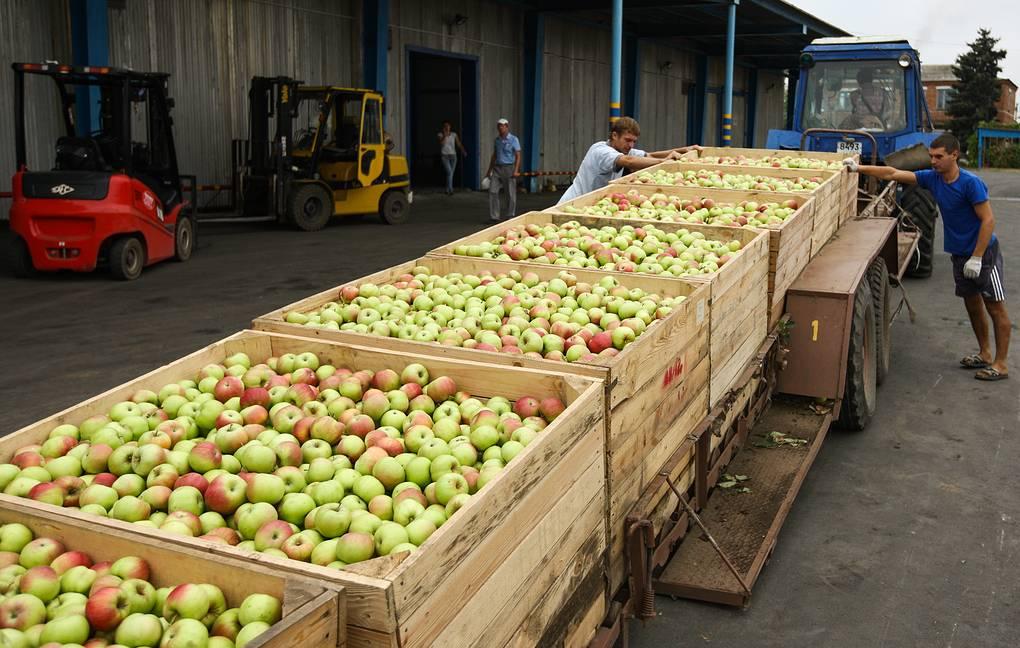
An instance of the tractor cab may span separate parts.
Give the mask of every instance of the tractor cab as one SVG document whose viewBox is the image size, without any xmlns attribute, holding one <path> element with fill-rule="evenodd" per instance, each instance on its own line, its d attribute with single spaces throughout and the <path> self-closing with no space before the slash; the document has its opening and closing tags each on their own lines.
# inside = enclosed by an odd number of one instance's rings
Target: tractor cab
<svg viewBox="0 0 1020 648">
<path fill-rule="evenodd" d="M 194 241 L 194 225 L 190 216 L 191 204 L 184 198 L 174 145 L 170 113 L 173 103 L 166 93 L 169 75 L 102 67 L 77 67 L 55 64 L 14 63 L 16 171 L 14 178 L 10 225 L 15 234 L 14 266 L 20 275 L 36 270 L 90 271 L 106 261 L 116 277 L 136 279 L 144 266 L 175 256 L 182 261 L 190 256 Z M 52 166 L 42 170 L 30 168 L 27 157 L 26 134 L 25 85 L 27 76 L 49 77 L 53 81 L 61 111 L 64 132 L 53 144 Z"/>
<path fill-rule="evenodd" d="M 385 223 L 398 223 L 406 220 L 409 200 L 409 179 L 406 157 L 391 155 L 383 128 L 383 95 L 373 90 L 324 86 L 309 86 L 288 77 L 254 77 L 250 89 L 250 139 L 238 143 L 244 151 L 239 189 L 244 216 L 274 216 L 308 231 L 322 229 L 333 215 L 379 213 Z"/>
<path fill-rule="evenodd" d="M 919 144 L 926 145 L 936 137 L 921 82 L 919 55 L 905 39 L 893 37 L 841 37 L 816 39 L 801 53 L 799 77 L 797 81 L 792 130 L 773 130 L 769 132 L 767 147 L 778 149 L 798 149 L 861 154 L 864 161 L 874 156 L 883 161 L 890 154 Z"/>
</svg>

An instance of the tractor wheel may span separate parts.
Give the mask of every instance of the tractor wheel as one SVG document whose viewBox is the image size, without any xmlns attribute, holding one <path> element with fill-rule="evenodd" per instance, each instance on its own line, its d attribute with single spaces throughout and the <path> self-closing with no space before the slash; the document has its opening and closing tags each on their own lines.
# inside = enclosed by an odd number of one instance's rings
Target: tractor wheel
<svg viewBox="0 0 1020 648">
<path fill-rule="evenodd" d="M 189 260 L 194 250 L 196 239 L 195 227 L 193 219 L 189 216 L 181 216 L 178 220 L 175 229 L 175 259 L 182 262 Z"/>
<path fill-rule="evenodd" d="M 109 263 L 111 272 L 115 278 L 123 280 L 133 280 L 139 277 L 145 265 L 145 251 L 143 245 L 138 239 L 131 237 L 125 237 L 118 240 L 112 245 L 109 255 Z"/>
<path fill-rule="evenodd" d="M 22 238 L 15 236 L 11 244 L 11 258 L 14 276 L 18 278 L 27 278 L 32 276 L 36 273 L 27 244 Z"/>
<path fill-rule="evenodd" d="M 308 232 L 321 230 L 326 226 L 333 214 L 333 204 L 331 195 L 326 189 L 317 184 L 305 184 L 297 187 L 291 194 L 288 207 L 288 216 L 292 223 L 302 230 Z"/>
<path fill-rule="evenodd" d="M 396 225 L 405 223 L 409 217 L 409 204 L 406 196 L 403 191 L 397 190 L 392 190 L 385 193 L 380 201 L 379 214 L 384 223 L 391 225 Z"/>
<path fill-rule="evenodd" d="M 875 411 L 877 398 L 877 372 L 875 307 L 868 280 L 862 280 L 859 284 L 854 299 L 846 372 L 845 387 L 837 426 L 845 430 L 860 431 L 866 427 Z"/>
<path fill-rule="evenodd" d="M 938 213 L 938 207 L 930 192 L 916 186 L 906 186 L 900 200 L 900 207 L 909 214 L 910 219 L 919 230 L 918 253 L 916 261 L 908 268 L 907 273 L 910 277 L 921 278 L 931 277 L 933 265 L 935 230 Z"/>
<path fill-rule="evenodd" d="M 884 259 L 878 257 L 871 263 L 866 276 L 871 290 L 874 306 L 876 329 L 876 380 L 879 385 L 883 383 L 889 371 L 891 360 L 891 320 L 892 316 L 889 277 L 888 270 Z"/>
</svg>

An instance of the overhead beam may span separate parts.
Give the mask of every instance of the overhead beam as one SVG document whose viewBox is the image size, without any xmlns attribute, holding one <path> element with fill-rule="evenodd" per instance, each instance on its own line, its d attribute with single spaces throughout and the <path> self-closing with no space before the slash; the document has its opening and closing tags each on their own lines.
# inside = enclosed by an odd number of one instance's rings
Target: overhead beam
<svg viewBox="0 0 1020 648">
<path fill-rule="evenodd" d="M 699 30 L 695 27 L 686 26 L 679 29 L 658 25 L 653 28 L 637 29 L 637 33 L 642 37 L 655 38 L 680 38 L 721 39 L 727 37 L 727 33 L 723 31 L 708 32 Z M 736 34 L 738 38 L 747 36 L 764 37 L 807 36 L 807 25 L 801 24 L 797 25 L 737 25 Z"/>
<path fill-rule="evenodd" d="M 691 2 L 684 2 L 676 0 L 628 0 L 626 9 L 685 9 L 726 6 L 726 0 L 698 0 Z M 551 0 L 547 2 L 535 2 L 535 8 L 547 12 L 588 11 L 595 11 L 599 10 L 610 11 L 612 7 L 612 2 L 597 2 L 590 0 Z"/>
<path fill-rule="evenodd" d="M 850 36 L 851 34 L 817 18 L 811 14 L 801 11 L 781 0 L 746 0 L 751 4 L 755 5 L 789 21 L 806 24 L 812 31 L 816 31 L 824 36 Z"/>
</svg>

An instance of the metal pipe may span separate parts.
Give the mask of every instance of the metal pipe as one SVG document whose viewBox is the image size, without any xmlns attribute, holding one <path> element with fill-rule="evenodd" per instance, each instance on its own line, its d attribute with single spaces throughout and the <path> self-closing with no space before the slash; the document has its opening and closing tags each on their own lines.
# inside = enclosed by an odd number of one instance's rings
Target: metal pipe
<svg viewBox="0 0 1020 648">
<path fill-rule="evenodd" d="M 722 119 L 723 130 L 722 139 L 722 146 L 727 147 L 732 147 L 733 83 L 736 16 L 736 11 L 739 0 L 730 0 L 727 19 L 727 38 L 724 95 L 724 105 Z"/>
<path fill-rule="evenodd" d="M 621 115 L 621 85 L 622 51 L 623 5 L 623 0 L 613 0 L 612 33 L 611 74 L 610 123 L 615 122 Z"/>
</svg>

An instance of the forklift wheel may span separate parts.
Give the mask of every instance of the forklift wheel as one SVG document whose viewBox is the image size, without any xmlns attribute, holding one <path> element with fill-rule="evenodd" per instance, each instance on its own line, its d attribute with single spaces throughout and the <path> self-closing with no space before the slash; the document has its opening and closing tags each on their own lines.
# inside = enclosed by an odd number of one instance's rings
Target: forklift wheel
<svg viewBox="0 0 1020 648">
<path fill-rule="evenodd" d="M 854 296 L 853 311 L 846 368 L 846 381 L 837 426 L 843 430 L 860 431 L 866 427 L 875 411 L 877 398 L 877 360 L 875 307 L 868 278 L 863 277 Z"/>
<path fill-rule="evenodd" d="M 195 228 L 193 219 L 188 216 L 181 216 L 178 220 L 175 229 L 175 256 L 176 260 L 183 262 L 188 260 L 192 254 L 195 244 Z"/>
<path fill-rule="evenodd" d="M 11 256 L 14 276 L 18 278 L 27 278 L 35 275 L 35 269 L 26 242 L 19 237 L 15 237 L 11 244 Z"/>
<path fill-rule="evenodd" d="M 380 202 L 380 216 L 384 223 L 391 225 L 395 225 L 405 223 L 409 217 L 409 204 L 406 196 L 403 191 L 397 190 L 391 190 L 384 194 Z"/>
<path fill-rule="evenodd" d="M 291 221 L 300 229 L 304 231 L 318 231 L 325 227 L 333 213 L 333 205 L 330 194 L 322 186 L 315 184 L 303 184 L 292 192 L 289 203 L 288 214 Z"/>
<path fill-rule="evenodd" d="M 140 241 L 132 237 L 125 237 L 116 241 L 110 250 L 109 261 L 111 273 L 117 278 L 123 280 L 134 280 L 140 276 L 145 262 L 145 251 Z"/>
</svg>

